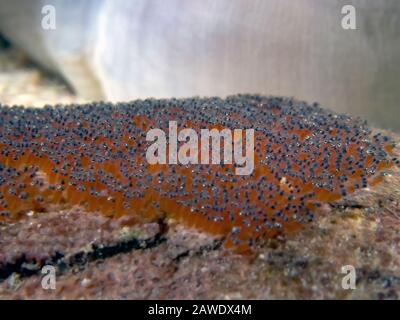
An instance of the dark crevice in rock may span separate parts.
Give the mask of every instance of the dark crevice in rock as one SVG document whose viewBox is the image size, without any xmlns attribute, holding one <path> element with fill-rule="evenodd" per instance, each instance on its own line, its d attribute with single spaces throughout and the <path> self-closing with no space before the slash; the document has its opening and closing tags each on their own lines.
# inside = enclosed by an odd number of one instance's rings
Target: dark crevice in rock
<svg viewBox="0 0 400 320">
<path fill-rule="evenodd" d="M 333 203 L 329 203 L 329 206 L 333 209 L 339 210 L 352 209 L 364 209 L 369 207 L 358 202 L 350 200 L 346 200 L 344 201 L 338 201 Z"/>
<path fill-rule="evenodd" d="M 173 262 L 178 263 L 184 258 L 190 256 L 190 255 L 195 256 L 199 256 L 206 252 L 208 252 L 220 249 L 223 243 L 223 240 L 218 240 L 213 243 L 213 244 L 202 246 L 196 250 L 190 249 L 184 251 L 173 258 Z"/>
<path fill-rule="evenodd" d="M 162 243 L 166 241 L 165 234 L 165 222 L 159 221 L 160 230 L 154 237 L 144 240 L 133 238 L 129 240 L 123 241 L 110 245 L 92 245 L 91 251 L 87 252 L 82 251 L 71 255 L 67 255 L 58 251 L 52 256 L 50 258 L 38 261 L 30 259 L 29 261 L 24 253 L 12 263 L 7 263 L 0 266 L 0 283 L 5 280 L 14 273 L 16 273 L 22 278 L 24 278 L 39 274 L 44 265 L 51 265 L 56 267 L 58 275 L 62 274 L 74 267 L 84 267 L 87 263 L 108 258 L 117 255 L 117 254 L 130 252 L 136 250 L 144 250 L 153 248 L 158 246 Z"/>
</svg>

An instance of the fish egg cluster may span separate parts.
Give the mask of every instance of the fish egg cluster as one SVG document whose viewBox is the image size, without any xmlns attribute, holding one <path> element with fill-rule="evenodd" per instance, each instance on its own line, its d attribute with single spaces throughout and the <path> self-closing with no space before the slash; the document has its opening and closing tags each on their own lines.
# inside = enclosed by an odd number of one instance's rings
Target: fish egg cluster
<svg viewBox="0 0 400 320">
<path fill-rule="evenodd" d="M 320 211 L 321 204 L 335 201 L 359 189 L 379 183 L 383 178 L 385 170 L 400 163 L 392 154 L 395 142 L 381 134 L 373 134 L 364 122 L 346 115 L 338 115 L 313 105 L 285 98 L 275 98 L 252 95 L 238 95 L 225 98 L 198 98 L 159 100 L 149 99 L 117 104 L 95 103 L 84 105 L 45 107 L 41 109 L 0 106 L 0 220 L 15 219 L 28 211 L 45 211 L 52 205 L 68 206 L 81 205 L 89 212 L 98 211 L 107 216 L 114 217 L 129 215 L 135 224 L 167 218 L 209 233 L 226 237 L 225 246 L 242 252 L 277 234 L 291 232 L 314 220 Z M 177 121 L 178 129 L 191 128 L 199 132 L 203 128 L 254 129 L 254 171 L 249 175 L 235 175 L 235 164 L 149 164 L 146 159 L 146 151 L 150 144 L 146 139 L 147 132 L 154 127 L 168 131 L 168 121 Z"/>
</svg>

